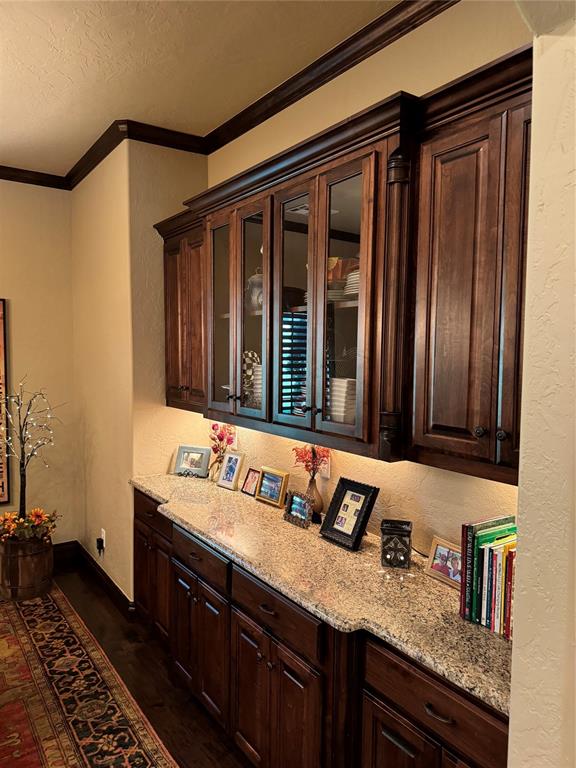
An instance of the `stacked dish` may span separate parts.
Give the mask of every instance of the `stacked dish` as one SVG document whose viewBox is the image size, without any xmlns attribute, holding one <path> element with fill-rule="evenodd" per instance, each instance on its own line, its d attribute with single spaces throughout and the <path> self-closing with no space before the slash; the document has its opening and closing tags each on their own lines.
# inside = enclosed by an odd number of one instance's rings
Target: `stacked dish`
<svg viewBox="0 0 576 768">
<path fill-rule="evenodd" d="M 253 397 L 256 407 L 260 406 L 262 402 L 262 364 L 254 364 L 253 369 Z"/>
<path fill-rule="evenodd" d="M 355 419 L 356 397 L 356 379 L 350 378 L 335 378 L 330 379 L 329 385 L 328 402 L 328 408 L 330 419 L 335 422 L 344 423 L 353 423 Z"/>
<path fill-rule="evenodd" d="M 349 273 L 346 281 L 346 285 L 343 292 L 345 296 L 349 297 L 353 296 L 357 296 L 359 292 L 360 282 L 360 273 L 359 269 Z"/>
</svg>

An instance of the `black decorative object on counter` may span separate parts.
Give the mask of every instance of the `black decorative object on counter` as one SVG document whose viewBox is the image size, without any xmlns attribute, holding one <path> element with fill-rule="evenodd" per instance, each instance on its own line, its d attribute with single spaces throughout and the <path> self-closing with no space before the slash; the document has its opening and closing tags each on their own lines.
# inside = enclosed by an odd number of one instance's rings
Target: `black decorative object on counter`
<svg viewBox="0 0 576 768">
<path fill-rule="evenodd" d="M 381 532 L 382 542 L 381 559 L 382 565 L 388 567 L 409 568 L 411 561 L 411 544 L 412 522 L 401 520 L 383 520 L 381 523 Z"/>
</svg>

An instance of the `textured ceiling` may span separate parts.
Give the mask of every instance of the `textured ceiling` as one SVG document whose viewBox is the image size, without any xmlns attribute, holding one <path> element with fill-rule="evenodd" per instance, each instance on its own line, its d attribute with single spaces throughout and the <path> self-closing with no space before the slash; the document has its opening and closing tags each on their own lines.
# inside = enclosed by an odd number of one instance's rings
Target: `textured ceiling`
<svg viewBox="0 0 576 768">
<path fill-rule="evenodd" d="M 396 4 L 377 0 L 304 1 L 213 0 L 206 2 L 0 2 L 0 164 L 64 175 L 113 120 L 127 118 L 200 135 L 204 135 Z"/>
</svg>

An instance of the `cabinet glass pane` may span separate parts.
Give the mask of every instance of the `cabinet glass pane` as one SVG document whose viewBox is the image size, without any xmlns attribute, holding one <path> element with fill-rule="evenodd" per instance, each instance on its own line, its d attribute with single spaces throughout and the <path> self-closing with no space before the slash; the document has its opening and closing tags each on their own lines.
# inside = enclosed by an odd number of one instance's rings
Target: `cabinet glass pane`
<svg viewBox="0 0 576 768">
<path fill-rule="evenodd" d="M 242 342 L 241 401 L 242 406 L 259 410 L 262 408 L 262 352 L 264 324 L 263 309 L 263 257 L 263 212 L 258 212 L 242 220 L 242 271 L 244 308 L 241 334 Z"/>
<path fill-rule="evenodd" d="M 308 379 L 308 251 L 309 225 L 309 195 L 305 194 L 282 205 L 282 306 L 280 344 L 280 384 L 279 413 L 284 415 L 304 417 L 309 395 L 307 391 Z"/>
<path fill-rule="evenodd" d="M 213 385 L 212 400 L 217 403 L 222 402 L 227 402 L 230 391 L 230 275 L 229 224 L 212 230 L 213 284 Z"/>
<path fill-rule="evenodd" d="M 324 341 L 325 357 L 323 414 L 326 420 L 338 423 L 354 425 L 356 416 L 358 305 L 360 284 L 364 277 L 360 272 L 360 243 L 362 196 L 362 174 L 332 184 L 329 188 L 328 209 L 329 228 L 326 275 L 325 337 Z"/>
</svg>

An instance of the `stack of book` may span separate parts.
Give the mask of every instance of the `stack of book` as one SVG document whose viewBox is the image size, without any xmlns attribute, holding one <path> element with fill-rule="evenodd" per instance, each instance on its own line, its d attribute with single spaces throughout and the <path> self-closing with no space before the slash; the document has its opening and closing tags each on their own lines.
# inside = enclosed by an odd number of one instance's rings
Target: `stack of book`
<svg viewBox="0 0 576 768">
<path fill-rule="evenodd" d="M 517 530 L 514 515 L 477 523 L 463 524 L 462 529 L 462 572 L 460 614 L 464 619 L 481 625 L 493 632 L 508 639 L 512 639 L 513 625 L 513 604 Z"/>
</svg>

